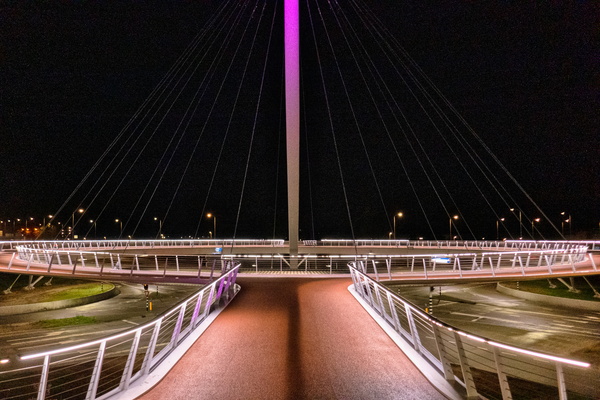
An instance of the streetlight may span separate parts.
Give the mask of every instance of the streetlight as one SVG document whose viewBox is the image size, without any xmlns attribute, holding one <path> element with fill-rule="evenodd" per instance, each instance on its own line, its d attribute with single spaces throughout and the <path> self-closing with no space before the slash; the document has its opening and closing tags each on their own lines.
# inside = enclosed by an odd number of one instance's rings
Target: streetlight
<svg viewBox="0 0 600 400">
<path fill-rule="evenodd" d="M 501 218 L 498 220 L 496 220 L 496 226 L 497 236 L 497 240 L 499 240 L 499 222 L 504 222 L 505 220 L 505 218 Z"/>
<path fill-rule="evenodd" d="M 539 223 L 541 220 L 541 218 L 536 218 L 532 220 L 532 230 L 531 235 L 533 240 L 534 238 L 534 223 L 537 222 Z"/>
<path fill-rule="evenodd" d="M 449 231 L 450 241 L 452 238 L 452 220 L 458 220 L 459 218 L 459 216 L 457 215 L 455 215 L 449 218 Z"/>
<path fill-rule="evenodd" d="M 121 238 L 123 229 L 122 220 L 121 220 L 117 218 L 116 220 L 115 218 L 115 223 L 119 223 L 120 227 L 120 231 L 119 238 Z"/>
<path fill-rule="evenodd" d="M 213 233 L 212 237 L 216 239 L 216 226 L 217 222 L 216 219 L 216 215 L 215 215 L 211 213 L 207 213 L 206 216 L 208 219 L 213 218 Z"/>
<path fill-rule="evenodd" d="M 43 221 L 44 226 L 46 226 L 46 216 L 44 216 Z M 47 217 L 51 220 L 53 217 L 53 215 L 48 215 Z"/>
<path fill-rule="evenodd" d="M 91 219 L 89 220 L 90 224 L 93 224 L 94 232 L 94 240 L 97 236 L 97 225 L 95 220 Z"/>
<path fill-rule="evenodd" d="M 73 211 L 72 216 L 72 223 L 73 227 L 71 231 L 72 240 L 73 239 L 75 238 L 75 224 L 76 226 L 75 219 L 75 212 L 77 212 L 81 214 L 82 214 L 86 211 L 82 208 L 77 209 L 79 210 Z"/>
<path fill-rule="evenodd" d="M 154 221 L 159 221 L 159 228 L 158 237 L 161 237 L 162 239 L 162 220 L 156 217 L 154 217 Z"/>
<path fill-rule="evenodd" d="M 563 226 L 562 230 L 562 234 L 564 237 L 564 222 L 568 223 L 569 225 L 569 236 L 573 235 L 572 234 L 572 228 L 571 230 L 572 224 L 572 219 L 571 215 L 566 213 L 567 212 L 562 212 L 560 213 L 564 218 L 564 216 L 568 216 L 568 217 L 561 225 Z"/>
<path fill-rule="evenodd" d="M 519 239 L 522 239 L 523 235 L 522 234 L 522 213 L 520 209 L 519 210 Z M 510 208 L 510 210 L 514 215 L 515 208 Z"/>
<path fill-rule="evenodd" d="M 396 218 L 401 218 L 403 217 L 403 213 L 401 212 L 399 212 L 393 215 L 393 238 L 395 241 L 396 237 Z"/>
</svg>

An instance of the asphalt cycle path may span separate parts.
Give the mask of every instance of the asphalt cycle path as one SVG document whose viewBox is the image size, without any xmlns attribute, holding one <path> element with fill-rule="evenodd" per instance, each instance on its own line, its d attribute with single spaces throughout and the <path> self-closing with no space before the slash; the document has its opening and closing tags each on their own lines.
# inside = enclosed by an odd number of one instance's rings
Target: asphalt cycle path
<svg viewBox="0 0 600 400">
<path fill-rule="evenodd" d="M 238 278 L 242 290 L 160 383 L 140 398 L 146 400 L 205 398 L 220 399 L 444 399 L 352 296 L 347 289 L 352 281 L 348 279 L 268 278 Z"/>
</svg>

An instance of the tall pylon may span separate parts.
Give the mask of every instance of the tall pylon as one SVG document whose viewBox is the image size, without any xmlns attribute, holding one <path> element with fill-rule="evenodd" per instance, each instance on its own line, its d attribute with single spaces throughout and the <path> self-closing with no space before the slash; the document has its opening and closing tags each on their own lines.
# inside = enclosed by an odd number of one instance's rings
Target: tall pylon
<svg viewBox="0 0 600 400">
<path fill-rule="evenodd" d="M 284 0 L 284 39 L 285 79 L 286 107 L 286 143 L 287 165 L 288 213 L 288 229 L 290 264 L 291 269 L 297 269 L 298 242 L 299 200 L 299 150 L 300 116 L 300 83 L 299 4 L 298 0 Z"/>
</svg>

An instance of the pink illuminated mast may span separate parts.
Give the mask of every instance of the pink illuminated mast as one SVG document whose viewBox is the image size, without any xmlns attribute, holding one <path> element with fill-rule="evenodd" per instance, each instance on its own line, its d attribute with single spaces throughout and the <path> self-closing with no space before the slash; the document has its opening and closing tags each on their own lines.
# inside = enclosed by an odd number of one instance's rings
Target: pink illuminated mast
<svg viewBox="0 0 600 400">
<path fill-rule="evenodd" d="M 298 249 L 299 195 L 299 152 L 300 104 L 300 86 L 299 11 L 299 5 L 298 0 L 284 0 L 284 7 L 285 79 L 286 105 L 286 140 L 287 164 L 288 210 L 289 252 L 291 256 L 297 255 Z M 297 266 L 296 262 L 292 268 Z"/>
</svg>

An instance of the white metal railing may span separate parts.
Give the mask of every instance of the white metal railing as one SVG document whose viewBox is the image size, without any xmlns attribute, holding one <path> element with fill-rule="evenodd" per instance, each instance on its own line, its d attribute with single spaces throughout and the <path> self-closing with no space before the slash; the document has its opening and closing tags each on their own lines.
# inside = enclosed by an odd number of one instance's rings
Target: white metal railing
<svg viewBox="0 0 600 400">
<path fill-rule="evenodd" d="M 543 249 L 585 246 L 594 251 L 600 250 L 600 241 L 545 241 L 523 240 L 482 241 L 432 240 L 387 240 L 359 239 L 355 240 L 337 239 L 325 239 L 323 240 L 303 240 L 302 245 L 312 247 L 316 246 L 339 247 L 387 247 L 392 248 L 401 247 L 448 248 L 509 250 L 528 249 Z M 172 247 L 234 247 L 251 246 L 274 247 L 284 247 L 287 243 L 281 239 L 163 239 L 159 240 L 149 239 L 134 240 L 70 240 L 48 241 L 43 240 L 21 241 L 0 241 L 0 250 L 9 250 L 24 245 L 39 248 L 78 249 L 111 249 L 147 247 L 151 248 Z"/>
<path fill-rule="evenodd" d="M 598 383 L 597 371 L 592 370 L 589 363 L 582 362 L 520 348 L 473 335 L 446 324 L 432 317 L 403 299 L 359 270 L 354 263 L 349 263 L 354 290 L 381 320 L 380 324 L 385 324 L 394 331 L 444 378 L 450 382 L 459 382 L 465 389 L 468 398 L 556 398 L 565 399 L 572 394 L 597 399 L 600 395 Z"/>
<path fill-rule="evenodd" d="M 69 347 L 65 347 L 33 354 L 22 356 L 17 359 L 4 359 L 0 364 L 0 399 L 64 399 L 68 398 L 87 399 L 103 399 L 128 389 L 132 383 L 144 378 L 152 371 L 200 325 L 217 305 L 228 303 L 239 290 L 239 286 L 235 284 L 239 266 L 235 266 L 213 282 L 205 286 L 195 294 L 148 324 L 107 337 Z"/>
<path fill-rule="evenodd" d="M 158 240 L 150 239 L 130 240 L 56 240 L 50 241 L 42 240 L 20 241 L 0 241 L 0 250 L 7 250 L 14 249 L 18 246 L 25 246 L 37 248 L 74 249 L 108 249 L 137 248 L 141 247 L 148 248 L 173 247 L 232 247 L 251 246 L 280 247 L 284 246 L 285 241 L 280 239 L 164 239 Z"/>
<path fill-rule="evenodd" d="M 525 276 L 531 273 L 546 273 L 552 275 L 557 273 L 559 269 L 566 273 L 576 273 L 582 266 L 585 271 L 589 271 L 589 266 L 582 263 L 588 260 L 593 271 L 597 271 L 597 267 L 592 257 L 588 255 L 586 246 L 574 247 L 564 249 L 482 252 L 474 253 L 447 253 L 396 255 L 378 255 L 372 254 L 353 257 L 356 264 L 364 272 L 371 270 L 376 280 L 380 280 L 381 275 L 387 274 L 387 279 L 393 279 L 402 275 L 410 274 L 412 278 L 426 279 L 483 277 L 500 278 L 504 276 L 517 274 Z M 565 272 L 565 265 L 570 270 Z"/>
<path fill-rule="evenodd" d="M 241 264 L 243 271 L 290 270 L 292 257 L 295 264 L 299 270 L 327 272 L 347 273 L 346 263 L 350 261 L 361 263 L 363 270 L 371 269 L 377 280 L 386 275 L 388 279 L 393 279 L 395 275 L 409 274 L 418 279 L 436 279 L 442 276 L 460 278 L 487 276 L 500 279 L 505 274 L 517 274 L 526 275 L 531 272 L 553 275 L 559 270 L 564 273 L 576 273 L 580 269 L 589 270 L 589 265 L 582 263 L 589 259 L 593 270 L 598 270 L 592 257 L 588 255 L 586 246 L 560 243 L 548 243 L 531 249 L 491 251 L 464 252 L 460 249 L 444 248 L 445 252 L 425 252 L 418 254 L 303 254 L 293 257 L 275 252 L 268 254 L 181 255 L 172 254 L 165 255 L 68 249 L 64 250 L 49 246 L 41 247 L 28 245 L 17 247 L 6 267 L 7 271 L 31 273 L 69 273 L 75 276 L 79 273 L 95 273 L 98 277 L 113 276 L 143 276 L 151 273 L 165 277 L 169 275 L 195 275 L 199 280 L 209 274 L 212 279 L 214 268 L 218 269 L 227 260 L 234 260 Z M 21 261 L 17 269 L 16 259 Z"/>
</svg>

